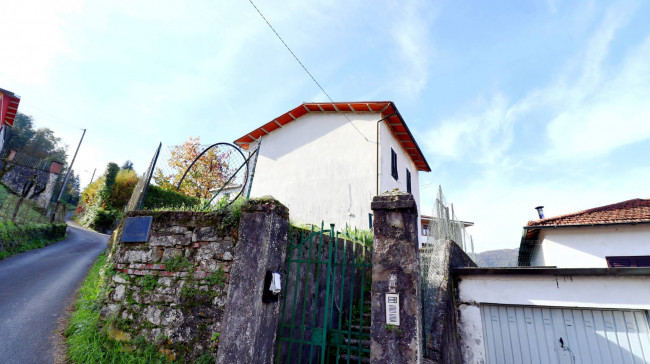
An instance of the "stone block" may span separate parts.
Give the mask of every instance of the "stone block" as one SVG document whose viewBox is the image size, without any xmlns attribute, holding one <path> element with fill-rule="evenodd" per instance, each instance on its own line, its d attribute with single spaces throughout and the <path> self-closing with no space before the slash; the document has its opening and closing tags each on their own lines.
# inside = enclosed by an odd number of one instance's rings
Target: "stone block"
<svg viewBox="0 0 650 364">
<path fill-rule="evenodd" d="M 169 309 L 167 310 L 166 310 L 162 317 L 161 321 L 161 325 L 164 326 L 169 326 L 183 321 L 183 314 L 181 310 L 175 309 Z"/>
<path fill-rule="evenodd" d="M 140 250 L 129 250 L 124 252 L 124 261 L 128 263 L 150 262 L 151 258 L 151 251 L 147 250 L 148 251 Z"/>
<path fill-rule="evenodd" d="M 112 297 L 114 301 L 119 302 L 123 300 L 125 296 L 126 287 L 124 285 L 120 284 L 116 286 L 115 289 L 112 294 Z"/>
<path fill-rule="evenodd" d="M 121 284 L 126 284 L 129 282 L 121 276 L 117 274 L 112 277 L 113 282 Z"/>
<path fill-rule="evenodd" d="M 169 235 L 180 234 L 184 234 L 188 232 L 188 228 L 183 226 L 171 226 L 169 227 L 161 228 L 156 232 L 158 233 L 162 235 L 162 234 Z"/>
<path fill-rule="evenodd" d="M 210 227 L 200 227 L 194 230 L 192 237 L 192 242 L 209 241 L 214 241 L 218 240 L 218 231 L 216 227 L 208 226 Z"/>
<path fill-rule="evenodd" d="M 149 241 L 149 246 L 159 246 L 166 247 L 181 246 L 188 245 L 190 242 L 188 238 L 184 235 L 162 235 L 160 236 L 152 236 Z"/>
<path fill-rule="evenodd" d="M 168 260 L 177 256 L 182 255 L 183 251 L 181 249 L 169 248 L 167 250 L 166 248 L 162 258 L 162 262 L 166 262 Z"/>
<path fill-rule="evenodd" d="M 160 325 L 161 322 L 162 310 L 154 306 L 147 306 L 143 311 L 143 317 L 149 322 L 155 325 Z"/>
</svg>

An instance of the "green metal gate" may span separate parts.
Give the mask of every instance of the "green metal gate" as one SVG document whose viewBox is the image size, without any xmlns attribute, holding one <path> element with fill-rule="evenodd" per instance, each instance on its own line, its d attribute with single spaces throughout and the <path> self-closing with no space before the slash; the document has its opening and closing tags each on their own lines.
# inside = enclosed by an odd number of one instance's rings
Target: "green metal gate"
<svg viewBox="0 0 650 364">
<path fill-rule="evenodd" d="M 344 232 L 335 232 L 333 224 L 327 231 L 322 224 L 320 230 L 314 229 L 309 230 L 293 229 L 290 234 L 290 243 L 287 255 L 286 277 L 287 287 L 283 297 L 281 318 L 278 337 L 277 363 L 368 363 L 370 351 L 370 319 L 371 237 L 360 238 L 360 234 L 352 232 L 348 229 Z"/>
</svg>

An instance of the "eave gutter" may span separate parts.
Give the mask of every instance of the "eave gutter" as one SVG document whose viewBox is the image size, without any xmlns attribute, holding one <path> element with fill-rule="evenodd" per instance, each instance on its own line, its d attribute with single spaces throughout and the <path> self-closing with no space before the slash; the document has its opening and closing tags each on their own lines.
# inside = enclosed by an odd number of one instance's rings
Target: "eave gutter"
<svg viewBox="0 0 650 364">
<path fill-rule="evenodd" d="M 505 267 L 497 268 L 490 268 L 460 267 L 458 268 L 451 268 L 451 272 L 455 277 L 459 276 L 480 275 L 528 275 L 563 276 L 646 276 L 650 277 L 650 268 L 641 267 L 600 268 L 563 268 L 547 267 L 525 268 L 517 267 L 509 268 Z"/>
</svg>

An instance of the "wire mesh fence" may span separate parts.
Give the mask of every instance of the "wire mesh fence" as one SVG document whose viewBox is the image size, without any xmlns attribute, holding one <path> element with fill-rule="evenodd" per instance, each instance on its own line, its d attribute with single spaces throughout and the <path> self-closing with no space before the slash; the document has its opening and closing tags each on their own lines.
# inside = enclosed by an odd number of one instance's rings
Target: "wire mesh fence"
<svg viewBox="0 0 650 364">
<path fill-rule="evenodd" d="M 425 345 L 428 354 L 431 328 L 435 320 L 434 316 L 436 307 L 438 303 L 438 293 L 448 284 L 449 274 L 448 270 L 450 263 L 446 248 L 448 244 L 456 243 L 461 248 L 474 260 L 475 256 L 472 237 L 465 230 L 465 223 L 455 216 L 453 205 L 448 204 L 440 187 L 432 214 L 432 219 L 428 227 L 428 234 L 427 241 L 420 250 L 420 263 L 422 279 L 422 297 L 423 329 Z"/>
<path fill-rule="evenodd" d="M 193 197 L 205 205 L 213 205 L 217 203 L 229 203 L 241 196 L 247 197 L 252 177 L 251 162 L 257 151 L 249 152 L 247 156 L 240 148 L 228 143 L 200 144 L 197 139 L 190 138 L 188 142 L 181 145 L 166 146 L 160 145 L 154 154 L 148 169 L 142 176 L 136 186 L 126 209 L 128 211 L 143 209 L 150 184 L 168 190 L 178 191 L 184 195 Z"/>
</svg>

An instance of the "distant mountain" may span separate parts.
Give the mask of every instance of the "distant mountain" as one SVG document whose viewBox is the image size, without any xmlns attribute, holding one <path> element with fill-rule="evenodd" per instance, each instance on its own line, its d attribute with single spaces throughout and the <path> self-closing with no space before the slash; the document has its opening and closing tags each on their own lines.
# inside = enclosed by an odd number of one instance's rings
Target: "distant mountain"
<svg viewBox="0 0 650 364">
<path fill-rule="evenodd" d="M 492 250 L 478 253 L 476 255 L 475 263 L 480 267 L 513 267 L 517 266 L 518 256 L 519 249 L 500 249 L 496 250 Z"/>
</svg>

